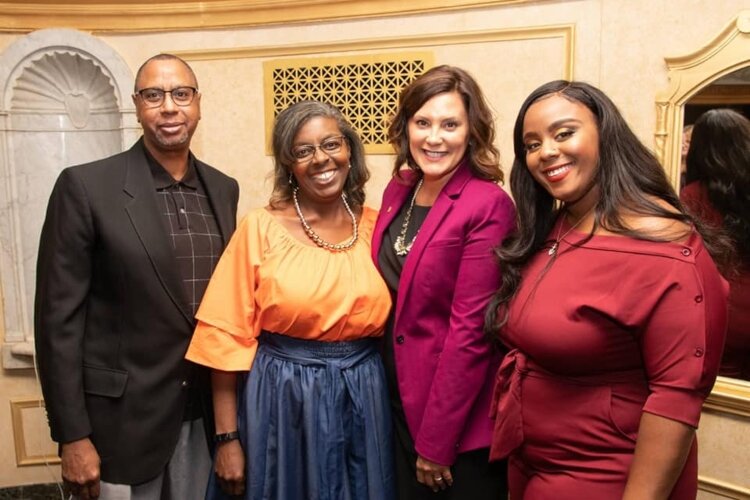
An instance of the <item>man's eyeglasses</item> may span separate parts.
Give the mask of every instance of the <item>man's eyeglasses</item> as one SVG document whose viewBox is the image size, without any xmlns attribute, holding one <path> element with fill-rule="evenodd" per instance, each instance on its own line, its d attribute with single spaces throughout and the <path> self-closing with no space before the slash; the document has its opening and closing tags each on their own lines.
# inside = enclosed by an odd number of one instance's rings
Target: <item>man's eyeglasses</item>
<svg viewBox="0 0 750 500">
<path fill-rule="evenodd" d="M 341 149 L 346 140 L 345 136 L 341 135 L 341 136 L 330 137 L 322 142 L 318 145 L 308 144 L 299 145 L 293 148 L 292 153 L 298 163 L 303 163 L 311 160 L 316 152 L 316 149 L 319 149 L 324 153 L 329 156 L 337 154 Z"/>
<path fill-rule="evenodd" d="M 173 102 L 179 106 L 187 106 L 191 104 L 198 91 L 195 87 L 179 87 L 171 90 L 167 90 L 156 88 L 148 88 L 140 90 L 136 92 L 141 98 L 148 108 L 160 107 L 164 102 L 166 93 L 170 94 Z"/>
</svg>

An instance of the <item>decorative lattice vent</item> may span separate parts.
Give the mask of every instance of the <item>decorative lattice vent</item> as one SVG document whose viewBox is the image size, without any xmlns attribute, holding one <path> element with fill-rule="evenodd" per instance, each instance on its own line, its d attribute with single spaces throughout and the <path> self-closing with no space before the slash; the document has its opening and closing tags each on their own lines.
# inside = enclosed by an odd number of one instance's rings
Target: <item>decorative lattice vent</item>
<svg viewBox="0 0 750 500">
<path fill-rule="evenodd" d="M 310 99 L 328 102 L 338 107 L 360 135 L 368 153 L 393 153 L 387 142 L 387 128 L 390 120 L 397 110 L 398 98 L 401 89 L 432 66 L 432 53 L 395 53 L 372 56 L 295 59 L 286 59 L 264 62 L 267 144 L 269 143 L 274 118 L 279 112 L 298 101 Z"/>
</svg>

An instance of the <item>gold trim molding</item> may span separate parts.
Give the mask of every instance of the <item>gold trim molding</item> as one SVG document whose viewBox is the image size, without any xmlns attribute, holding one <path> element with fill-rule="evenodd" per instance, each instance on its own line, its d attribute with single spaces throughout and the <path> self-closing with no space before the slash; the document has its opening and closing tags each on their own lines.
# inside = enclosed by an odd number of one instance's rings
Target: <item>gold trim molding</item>
<svg viewBox="0 0 750 500">
<path fill-rule="evenodd" d="M 722 413 L 726 413 L 750 419 L 750 382 L 741 380 L 722 377 L 718 377 L 712 392 L 704 403 L 704 409 L 717 411 Z"/>
<path fill-rule="evenodd" d="M 97 32 L 138 32 L 241 27 L 286 23 L 297 23 L 416 14 L 428 12 L 437 12 L 531 2 L 531 0 L 282 0 L 161 0 L 156 2 L 144 0 L 0 0 L 0 31 L 28 32 L 39 29 L 64 27 Z"/>
<path fill-rule="evenodd" d="M 571 24 L 491 30 L 393 37 L 346 40 L 332 42 L 255 47 L 246 47 L 226 49 L 212 49 L 192 51 L 179 51 L 174 53 L 189 61 L 299 56 L 343 52 L 353 52 L 369 50 L 422 49 L 429 49 L 439 46 L 539 39 L 561 38 L 563 42 L 563 73 L 559 78 L 572 80 L 575 50 L 575 26 Z"/>
<path fill-rule="evenodd" d="M 60 459 L 56 454 L 44 455 L 38 455 L 30 454 L 26 447 L 23 412 L 25 410 L 38 408 L 44 412 L 44 401 L 37 398 L 24 398 L 10 400 L 13 437 L 15 446 L 16 460 L 17 466 L 27 466 L 49 464 L 56 464 L 60 463 Z M 45 424 L 45 431 L 48 429 Z"/>
<path fill-rule="evenodd" d="M 700 475 L 698 477 L 698 490 L 719 496 L 723 498 L 740 500 L 750 498 L 750 489 L 720 480 Z"/>
<path fill-rule="evenodd" d="M 681 132 L 684 115 L 684 104 L 704 87 L 713 81 L 736 70 L 750 65 L 750 10 L 743 10 L 711 41 L 696 52 L 682 56 L 665 58 L 668 71 L 669 87 L 657 95 L 656 103 L 657 119 L 655 137 L 656 153 L 676 189 L 679 184 L 679 173 L 681 142 Z"/>
</svg>

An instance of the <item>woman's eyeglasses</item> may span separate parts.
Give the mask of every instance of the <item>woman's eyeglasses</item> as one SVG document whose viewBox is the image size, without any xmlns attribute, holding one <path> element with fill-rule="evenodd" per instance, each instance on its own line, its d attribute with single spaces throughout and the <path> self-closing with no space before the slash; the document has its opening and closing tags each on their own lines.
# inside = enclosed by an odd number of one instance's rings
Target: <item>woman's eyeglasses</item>
<svg viewBox="0 0 750 500">
<path fill-rule="evenodd" d="M 324 153 L 329 156 L 336 154 L 340 151 L 347 138 L 341 134 L 341 136 L 330 137 L 319 144 L 320 145 L 306 144 L 298 145 L 292 149 L 292 154 L 297 162 L 301 163 L 309 161 L 312 159 L 317 149 L 319 149 Z"/>
</svg>

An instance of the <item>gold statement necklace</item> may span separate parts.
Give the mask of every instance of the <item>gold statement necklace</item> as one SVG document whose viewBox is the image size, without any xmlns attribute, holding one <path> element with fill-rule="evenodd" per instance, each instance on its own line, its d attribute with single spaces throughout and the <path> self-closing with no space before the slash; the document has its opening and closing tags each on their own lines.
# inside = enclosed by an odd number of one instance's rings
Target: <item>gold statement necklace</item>
<svg viewBox="0 0 750 500">
<path fill-rule="evenodd" d="M 581 224 L 581 223 L 589 214 L 593 210 L 593 206 L 592 208 L 582 215 L 565 233 L 561 235 L 562 227 L 562 220 L 559 225 L 556 238 L 553 244 L 548 251 L 548 255 L 552 257 L 556 255 L 558 249 L 561 241 L 572 231 Z M 570 213 L 566 210 L 562 215 L 563 219 L 565 217 L 565 213 Z"/>
<path fill-rule="evenodd" d="M 297 194 L 299 187 L 295 187 L 293 191 L 293 200 L 297 215 L 308 237 L 317 245 L 323 248 L 333 251 L 343 251 L 352 247 L 356 242 L 358 238 L 358 228 L 356 218 L 346 199 L 346 195 L 342 193 L 341 197 L 346 211 L 349 215 L 352 221 L 353 231 L 352 237 L 347 242 L 335 244 L 330 243 L 322 239 L 311 227 L 304 217 L 300 207 Z"/>
<path fill-rule="evenodd" d="M 418 193 L 423 183 L 423 179 L 420 179 L 416 187 L 412 198 L 404 219 L 400 233 L 393 245 L 396 256 L 404 256 L 408 254 L 412 247 L 416 239 L 416 237 L 419 231 L 417 231 L 409 243 L 405 243 L 406 238 L 406 234 L 415 202 Z"/>
</svg>

